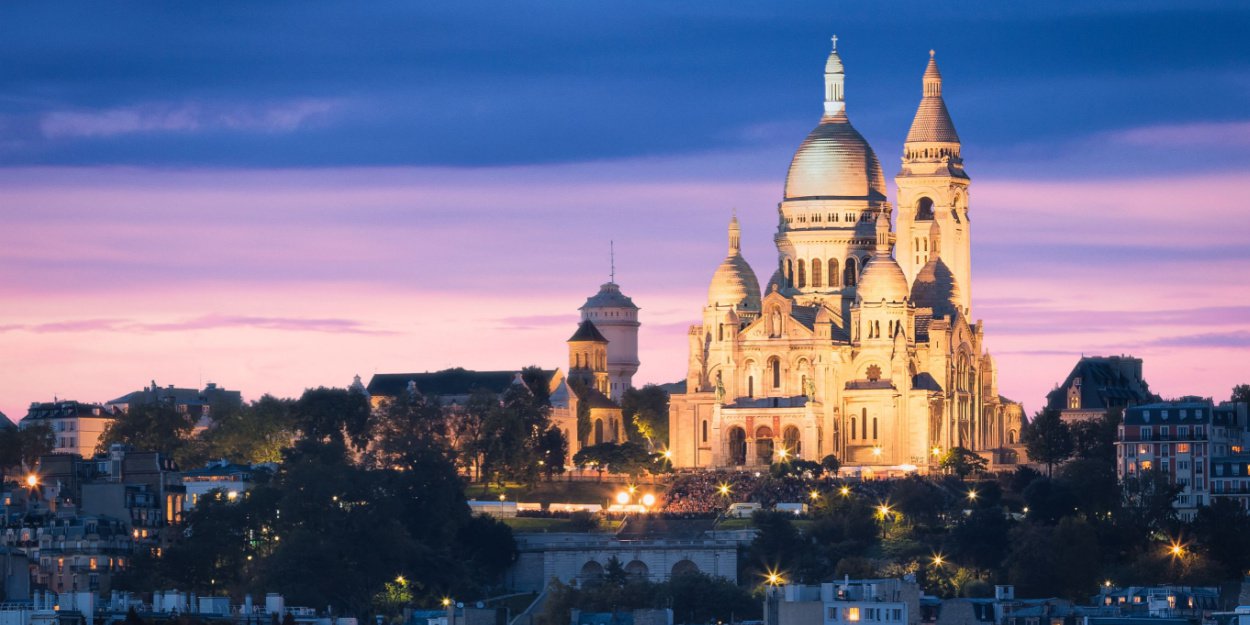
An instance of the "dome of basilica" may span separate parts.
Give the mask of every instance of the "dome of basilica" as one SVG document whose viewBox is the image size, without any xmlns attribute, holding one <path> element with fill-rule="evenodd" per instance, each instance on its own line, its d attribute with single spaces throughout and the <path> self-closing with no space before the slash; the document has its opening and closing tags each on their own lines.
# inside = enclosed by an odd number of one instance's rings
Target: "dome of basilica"
<svg viewBox="0 0 1250 625">
<path fill-rule="evenodd" d="M 785 199 L 814 198 L 858 198 L 885 199 L 885 186 L 883 172 L 877 156 L 864 138 L 850 123 L 844 111 L 823 117 L 820 123 L 801 144 L 791 162 L 785 185 Z"/>
</svg>

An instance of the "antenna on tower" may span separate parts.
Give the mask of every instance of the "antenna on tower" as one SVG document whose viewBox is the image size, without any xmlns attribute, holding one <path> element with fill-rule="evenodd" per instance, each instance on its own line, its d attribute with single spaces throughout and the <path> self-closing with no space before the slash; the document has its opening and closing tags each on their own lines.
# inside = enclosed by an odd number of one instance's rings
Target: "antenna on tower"
<svg viewBox="0 0 1250 625">
<path fill-rule="evenodd" d="M 615 282 L 615 273 L 614 250 L 614 241 L 610 239 L 610 282 L 613 283 Z"/>
</svg>

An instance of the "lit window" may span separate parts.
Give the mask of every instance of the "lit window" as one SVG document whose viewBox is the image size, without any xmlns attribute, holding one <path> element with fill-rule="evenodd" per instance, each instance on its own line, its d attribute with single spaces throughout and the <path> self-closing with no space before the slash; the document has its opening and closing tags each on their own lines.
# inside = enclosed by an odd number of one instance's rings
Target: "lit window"
<svg viewBox="0 0 1250 625">
<path fill-rule="evenodd" d="M 860 608 L 856 607 L 847 607 L 846 610 L 846 620 L 852 622 L 856 622 L 860 620 Z"/>
</svg>

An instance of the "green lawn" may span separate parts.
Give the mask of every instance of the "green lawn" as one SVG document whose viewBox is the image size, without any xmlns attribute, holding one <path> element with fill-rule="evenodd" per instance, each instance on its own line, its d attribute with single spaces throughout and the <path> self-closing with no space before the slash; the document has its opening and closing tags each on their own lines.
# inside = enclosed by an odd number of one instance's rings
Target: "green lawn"
<svg viewBox="0 0 1250 625">
<path fill-rule="evenodd" d="M 517 532 L 568 532 L 573 531 L 569 520 L 561 518 L 548 518 L 517 517 L 499 519 Z M 621 521 L 617 519 L 608 520 L 601 519 L 597 532 L 613 532 L 619 529 Z"/>
</svg>

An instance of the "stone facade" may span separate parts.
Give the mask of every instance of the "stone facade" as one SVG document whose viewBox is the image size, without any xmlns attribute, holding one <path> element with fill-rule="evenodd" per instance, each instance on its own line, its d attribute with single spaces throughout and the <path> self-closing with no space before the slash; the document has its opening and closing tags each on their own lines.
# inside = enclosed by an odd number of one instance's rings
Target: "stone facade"
<svg viewBox="0 0 1250 625">
<path fill-rule="evenodd" d="M 740 229 L 736 216 L 730 223 L 728 254 L 713 276 L 701 325 L 690 326 L 686 393 L 673 395 L 670 407 L 670 449 L 675 467 L 757 467 L 795 456 L 816 461 L 831 453 L 852 471 L 893 473 L 927 469 L 955 446 L 981 451 L 995 464 L 1023 461 L 1019 442 L 1023 408 L 998 396 L 995 363 L 984 347 L 984 326 L 971 318 L 969 187 L 957 136 L 941 95 L 941 76 L 932 57 L 924 74 L 922 100 L 904 148 L 902 171 L 896 178 L 900 207 L 895 234 L 881 166 L 871 147 L 851 125 L 846 113 L 843 63 L 835 47 L 825 63 L 825 114 L 794 155 L 778 210 L 778 264 L 763 295 L 755 274 L 740 252 Z"/>
<path fill-rule="evenodd" d="M 553 578 L 567 584 L 580 583 L 602 575 L 610 559 L 615 556 L 628 573 L 657 582 L 668 580 L 675 572 L 699 572 L 737 582 L 737 552 L 739 545 L 749 543 L 754 532 L 715 532 L 707 536 L 690 539 L 649 538 L 640 540 L 623 540 L 609 534 L 581 533 L 517 534 L 518 557 L 508 576 L 509 587 L 516 592 L 540 591 Z"/>
</svg>

